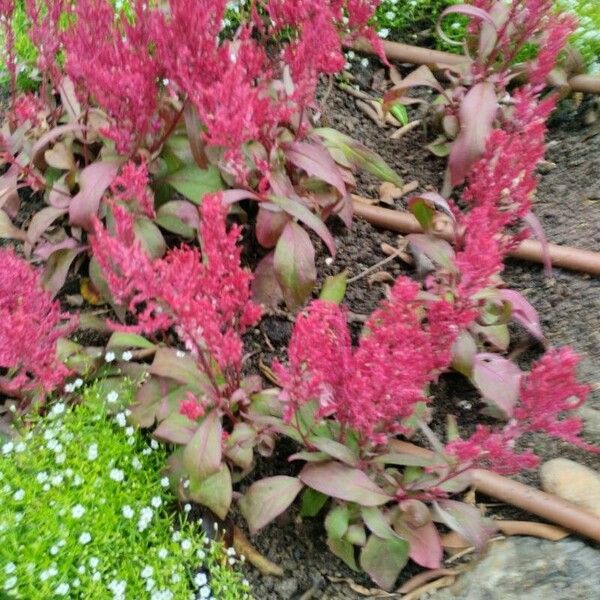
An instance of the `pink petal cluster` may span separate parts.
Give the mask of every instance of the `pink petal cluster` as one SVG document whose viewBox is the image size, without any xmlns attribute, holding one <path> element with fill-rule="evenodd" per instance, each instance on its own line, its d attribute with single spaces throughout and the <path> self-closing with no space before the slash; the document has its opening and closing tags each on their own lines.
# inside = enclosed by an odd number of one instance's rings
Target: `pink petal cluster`
<svg viewBox="0 0 600 600">
<path fill-rule="evenodd" d="M 213 361 L 217 363 L 222 373 L 232 385 L 237 382 L 241 368 L 243 346 L 241 335 L 260 318 L 260 308 L 252 303 L 250 288 L 252 274 L 240 266 L 239 227 L 234 225 L 228 232 L 226 226 L 227 208 L 223 205 L 220 194 L 204 197 L 201 209 L 201 225 L 202 255 L 196 248 L 185 246 L 170 250 L 163 259 L 151 260 L 134 236 L 132 215 L 122 206 L 116 204 L 112 207 L 116 229 L 114 237 L 96 220 L 94 227 L 94 235 L 91 241 L 93 253 L 104 274 L 114 300 L 126 306 L 138 322 L 128 327 L 116 324 L 116 328 L 143 332 L 148 334 L 172 328 L 205 372 L 211 373 Z"/>
<path fill-rule="evenodd" d="M 150 190 L 147 166 L 146 162 L 142 160 L 138 165 L 132 161 L 127 162 L 111 185 L 111 190 L 114 200 L 124 202 L 134 207 L 136 210 L 152 219 L 155 217 L 154 202 L 153 196 Z"/>
<path fill-rule="evenodd" d="M 542 432 L 594 452 L 600 452 L 600 448 L 592 446 L 581 440 L 580 436 L 582 424 L 580 419 L 569 415 L 583 404 L 589 391 L 589 387 L 578 382 L 576 376 L 576 368 L 580 358 L 569 348 L 549 349 L 533 366 L 530 372 L 521 379 L 519 403 L 515 406 L 511 420 L 503 429 L 495 430 L 479 424 L 474 434 L 466 440 L 455 440 L 446 446 L 448 453 L 454 456 L 462 463 L 473 463 L 507 474 L 514 473 L 526 468 L 535 467 L 540 460 L 530 449 L 520 454 L 514 450 L 516 443 L 524 434 L 532 432 Z"/>
<path fill-rule="evenodd" d="M 68 336 L 76 327 L 76 319 L 60 310 L 60 305 L 42 288 L 41 275 L 24 260 L 16 255 L 12 250 L 0 249 L 0 367 L 7 372 L 0 377 L 0 391 L 6 394 L 22 398 L 29 395 L 33 395 L 39 398 L 61 386 L 70 372 L 57 358 L 57 341 L 62 337 Z"/>
<path fill-rule="evenodd" d="M 320 416 L 334 415 L 338 422 L 357 431 L 363 443 L 383 444 L 389 437 L 402 432 L 401 421 L 413 414 L 416 403 L 426 401 L 425 389 L 451 361 L 451 347 L 462 326 L 473 317 L 469 313 L 458 313 L 452 305 L 442 300 L 424 302 L 420 297 L 419 285 L 408 278 L 400 277 L 392 288 L 390 295 L 370 317 L 357 347 L 352 347 L 344 310 L 333 303 L 315 301 L 297 319 L 288 351 L 288 367 L 275 363 L 274 368 L 283 390 L 281 397 L 287 405 L 286 417 L 289 421 L 298 407 L 312 400 L 318 400 Z"/>
<path fill-rule="evenodd" d="M 179 413 L 192 421 L 196 420 L 205 414 L 205 410 L 203 405 L 198 402 L 194 395 L 190 392 L 185 400 L 181 401 L 179 407 Z"/>
</svg>

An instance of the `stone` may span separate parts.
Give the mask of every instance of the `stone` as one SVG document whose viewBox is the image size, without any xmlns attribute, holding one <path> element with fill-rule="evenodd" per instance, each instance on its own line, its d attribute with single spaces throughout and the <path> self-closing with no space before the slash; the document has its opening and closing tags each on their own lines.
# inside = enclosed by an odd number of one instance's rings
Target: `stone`
<svg viewBox="0 0 600 600">
<path fill-rule="evenodd" d="M 492 545 L 487 553 L 473 568 L 459 576 L 453 585 L 430 595 L 430 600 L 590 600 L 600 598 L 600 552 L 576 538 L 566 538 L 557 543 L 531 537 L 512 537 Z"/>
<path fill-rule="evenodd" d="M 278 581 L 275 585 L 275 590 L 280 594 L 282 598 L 292 598 L 296 593 L 298 589 L 298 583 L 296 579 L 292 577 Z"/>
<path fill-rule="evenodd" d="M 578 412 L 584 423 L 584 431 L 587 437 L 587 440 L 592 443 L 599 444 L 600 442 L 600 410 L 587 405 L 585 405 L 580 408 Z"/>
<path fill-rule="evenodd" d="M 540 476 L 543 490 L 572 502 L 593 513 L 600 517 L 600 475 L 591 469 L 572 460 L 561 458 L 556 458 L 545 463 L 540 470 Z"/>
</svg>

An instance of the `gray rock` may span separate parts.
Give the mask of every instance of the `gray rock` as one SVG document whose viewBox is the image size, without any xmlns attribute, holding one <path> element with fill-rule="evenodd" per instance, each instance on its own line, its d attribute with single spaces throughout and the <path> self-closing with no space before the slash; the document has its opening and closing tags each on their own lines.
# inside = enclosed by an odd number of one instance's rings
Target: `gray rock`
<svg viewBox="0 0 600 600">
<path fill-rule="evenodd" d="M 297 592 L 298 588 L 298 583 L 296 579 L 292 577 L 290 577 L 277 582 L 275 585 L 275 590 L 284 598 L 291 598 Z"/>
<path fill-rule="evenodd" d="M 530 537 L 514 537 L 493 544 L 487 554 L 470 570 L 461 575 L 454 585 L 431 595 L 429 600 L 600 600 L 600 553 L 577 538 L 567 538 L 557 543 Z"/>
</svg>

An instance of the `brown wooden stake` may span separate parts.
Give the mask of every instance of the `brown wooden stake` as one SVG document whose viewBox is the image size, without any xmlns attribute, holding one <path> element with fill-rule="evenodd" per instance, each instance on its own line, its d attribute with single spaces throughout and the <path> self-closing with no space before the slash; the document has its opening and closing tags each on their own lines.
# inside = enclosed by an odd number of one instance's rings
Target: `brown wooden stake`
<svg viewBox="0 0 600 600">
<path fill-rule="evenodd" d="M 376 226 L 403 234 L 418 233 L 423 232 L 416 218 L 411 214 L 405 211 L 393 210 L 367 204 L 367 200 L 357 196 L 353 196 L 354 214 Z M 548 250 L 553 266 L 559 267 L 582 272 L 600 277 L 600 253 L 556 244 L 548 244 Z M 512 257 L 534 262 L 543 263 L 543 248 L 541 243 L 535 240 L 524 240 L 517 248 L 509 253 Z M 441 237 L 449 241 L 453 241 L 454 235 L 452 225 L 448 224 L 435 232 Z"/>
<path fill-rule="evenodd" d="M 420 65 L 426 65 L 435 70 L 442 70 L 450 66 L 456 66 L 470 62 L 468 57 L 461 55 L 394 42 L 383 40 L 383 47 L 386 56 L 389 60 Z M 582 74 L 573 76 L 567 83 L 573 92 L 579 92 L 600 94 L 600 76 Z M 354 45 L 354 49 L 358 51 L 373 54 L 375 53 L 371 45 L 366 40 L 359 40 Z"/>
</svg>

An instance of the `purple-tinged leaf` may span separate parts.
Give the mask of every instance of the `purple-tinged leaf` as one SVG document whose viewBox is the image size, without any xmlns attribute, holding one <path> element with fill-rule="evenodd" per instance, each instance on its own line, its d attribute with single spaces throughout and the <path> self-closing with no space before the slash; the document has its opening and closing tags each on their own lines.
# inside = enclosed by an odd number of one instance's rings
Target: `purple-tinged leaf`
<svg viewBox="0 0 600 600">
<path fill-rule="evenodd" d="M 167 418 L 163 420 L 153 432 L 153 437 L 163 442 L 173 444 L 184 445 L 188 444 L 186 451 L 193 438 L 197 428 L 197 424 L 191 421 L 186 417 L 175 410 Z"/>
<path fill-rule="evenodd" d="M 22 241 L 26 240 L 26 233 L 20 229 L 18 227 L 14 226 L 10 218 L 4 210 L 0 209 L 0 238 L 10 239 L 14 239 Z"/>
<path fill-rule="evenodd" d="M 445 240 L 430 235 L 422 234 L 408 234 L 407 238 L 412 253 L 416 255 L 420 254 L 425 256 L 436 265 L 441 266 L 447 269 L 454 270 L 454 262 L 455 253 L 450 243 Z"/>
<path fill-rule="evenodd" d="M 356 571 L 358 571 L 358 566 L 357 568 L 354 552 L 354 548 L 353 544 L 346 540 L 337 538 L 327 538 L 327 545 L 330 551 L 344 562 L 347 566 Z"/>
<path fill-rule="evenodd" d="M 186 101 L 183 114 L 186 128 L 187 136 L 194 161 L 199 168 L 204 169 L 208 166 L 207 158 L 204 149 L 202 124 L 197 114 L 196 108 L 192 102 Z"/>
<path fill-rule="evenodd" d="M 252 192 L 242 189 L 230 189 L 222 192 L 222 196 L 224 204 L 233 204 L 243 200 L 250 199 L 257 201 L 261 200 L 259 196 Z"/>
<path fill-rule="evenodd" d="M 538 240 L 542 248 L 542 254 L 545 274 L 548 278 L 552 276 L 552 264 L 549 246 L 543 227 L 536 215 L 530 211 L 523 217 L 523 221 L 526 223 L 533 233 L 534 237 Z"/>
<path fill-rule="evenodd" d="M 304 229 L 294 222 L 290 222 L 285 227 L 280 237 L 275 250 L 273 265 L 277 280 L 281 287 L 286 304 L 292 310 L 298 309 L 305 303 L 313 288 L 316 280 L 315 251 L 309 236 Z"/>
<path fill-rule="evenodd" d="M 70 203 L 69 210 L 70 224 L 82 227 L 84 229 L 89 230 L 91 226 L 92 217 L 97 215 L 101 199 L 107 189 L 111 184 L 116 176 L 120 165 L 116 162 L 108 161 L 99 161 L 91 164 L 83 169 L 80 174 L 79 181 L 79 191 L 72 199 Z"/>
<path fill-rule="evenodd" d="M 291 218 L 289 214 L 281 209 L 275 210 L 269 210 L 264 203 L 260 203 L 256 219 L 255 234 L 260 245 L 265 248 L 272 248 L 276 246 L 278 240 L 286 225 L 290 222 Z"/>
<path fill-rule="evenodd" d="M 408 75 L 401 81 L 399 85 L 395 86 L 384 95 L 384 110 L 389 110 L 397 100 L 401 100 L 408 90 L 415 87 L 427 87 L 435 90 L 441 94 L 444 94 L 444 90 L 435 77 L 429 67 L 422 65 Z"/>
<path fill-rule="evenodd" d="M 463 45 L 464 42 L 455 40 L 447 36 L 440 24 L 444 17 L 450 14 L 458 14 L 479 19 L 483 24 L 488 26 L 486 29 L 486 38 L 491 32 L 494 38 L 486 41 L 485 47 L 494 46 L 496 39 L 496 24 L 488 12 L 478 7 L 466 4 L 461 4 L 446 8 L 440 15 L 436 26 L 436 30 L 438 34 L 446 43 L 454 45 Z M 487 52 L 480 55 L 483 57 L 487 56 Z"/>
<path fill-rule="evenodd" d="M 222 464 L 220 470 L 205 479 L 201 480 L 194 477 L 190 477 L 189 495 L 191 499 L 211 510 L 223 521 L 228 514 L 231 504 L 233 491 L 232 486 L 231 474 L 226 464 Z"/>
<path fill-rule="evenodd" d="M 69 123 L 77 123 L 81 114 L 81 107 L 75 91 L 75 87 L 71 79 L 65 76 L 62 79 L 58 87 L 58 90 L 61 98 L 61 102 L 68 116 Z"/>
<path fill-rule="evenodd" d="M 138 427 L 145 428 L 151 427 L 157 419 L 162 401 L 172 388 L 174 384 L 171 384 L 164 379 L 159 377 L 151 377 L 136 391 L 134 403 L 130 407 L 132 412 L 131 419 Z"/>
<path fill-rule="evenodd" d="M 477 353 L 477 345 L 471 334 L 467 331 L 462 330 L 459 334 L 454 343 L 452 349 L 453 360 L 452 365 L 453 368 L 467 377 L 471 377 L 472 373 L 474 360 Z"/>
<path fill-rule="evenodd" d="M 140 243 L 145 252 L 153 259 L 161 258 L 165 253 L 167 248 L 166 243 L 160 231 L 153 221 L 146 217 L 140 216 L 135 219 L 134 226 L 134 231 L 135 237 Z"/>
<path fill-rule="evenodd" d="M 331 455 L 321 451 L 317 452 L 305 451 L 300 451 L 289 456 L 287 461 L 292 462 L 297 460 L 301 460 L 305 462 L 325 462 L 331 460 Z"/>
<path fill-rule="evenodd" d="M 360 564 L 364 571 L 366 571 L 374 582 L 384 590 L 389 591 L 393 588 L 398 576 L 408 561 L 409 555 L 409 545 L 407 541 L 399 538 L 382 539 L 372 533 L 360 554 Z"/>
<path fill-rule="evenodd" d="M 316 177 L 336 188 L 343 197 L 347 194 L 346 188 L 340 170 L 330 154 L 320 141 L 315 140 L 309 143 L 305 142 L 293 142 L 286 147 L 284 152 L 288 160 L 293 164 L 302 169 L 310 176 Z"/>
<path fill-rule="evenodd" d="M 54 128 L 49 131 L 41 137 L 38 140 L 34 145 L 31 152 L 31 162 L 35 163 L 40 153 L 45 150 L 46 146 L 61 136 L 69 133 L 86 131 L 86 127 L 78 123 L 71 123 L 69 124 L 61 125 Z"/>
<path fill-rule="evenodd" d="M 230 461 L 241 469 L 245 471 L 250 469 L 253 463 L 253 451 L 256 438 L 256 432 L 249 424 L 242 422 L 238 422 L 226 440 L 224 450 L 226 456 Z"/>
<path fill-rule="evenodd" d="M 27 231 L 27 242 L 33 247 L 39 239 L 53 223 L 57 219 L 66 214 L 67 209 L 63 208 L 57 208 L 50 206 L 42 209 L 35 214 L 31 220 L 30 224 Z"/>
<path fill-rule="evenodd" d="M 378 537 L 383 539 L 398 538 L 402 537 L 395 532 L 381 510 L 376 507 L 361 507 L 361 515 L 365 524 L 370 531 Z"/>
<path fill-rule="evenodd" d="M 519 397 L 520 384 L 523 373 L 515 363 L 503 357 L 490 353 L 479 353 L 474 357 L 472 381 L 486 401 L 490 402 L 501 410 L 508 418 L 512 416 L 513 409 Z"/>
<path fill-rule="evenodd" d="M 220 467 L 222 459 L 222 424 L 216 410 L 211 410 L 203 420 L 193 436 L 192 440 L 188 443 L 184 451 L 183 456 L 184 465 L 188 473 L 200 479 L 204 479 L 218 471 Z"/>
<path fill-rule="evenodd" d="M 313 436 L 309 438 L 309 443 L 317 449 L 346 464 L 353 467 L 357 466 L 359 460 L 357 454 L 348 447 L 338 442 L 327 438 Z"/>
<path fill-rule="evenodd" d="M 199 390 L 208 384 L 207 376 L 199 370 L 195 362 L 191 357 L 184 353 L 170 348 L 159 348 L 156 353 L 152 364 L 150 368 L 150 374 L 168 378 L 187 385 L 195 389 Z"/>
<path fill-rule="evenodd" d="M 14 218 L 16 215 L 16 211 L 10 208 L 14 208 L 15 200 L 16 198 L 17 208 L 19 203 L 19 196 L 17 190 L 19 171 L 18 165 L 12 164 L 4 174 L 0 175 L 0 208 L 4 208 L 5 212 L 10 216 Z"/>
<path fill-rule="evenodd" d="M 144 337 L 140 335 L 132 333 L 116 331 L 112 334 L 107 343 L 107 348 L 124 348 L 131 349 L 129 348 L 144 349 L 153 349 L 157 346 Z"/>
<path fill-rule="evenodd" d="M 180 200 L 176 200 L 165 203 L 158 209 L 155 223 L 164 229 L 168 231 L 187 238 L 193 238 L 200 225 L 200 219 L 197 207 L 187 201 Z"/>
<path fill-rule="evenodd" d="M 415 527 L 397 518 L 394 526 L 402 538 L 408 541 L 410 548 L 410 552 L 409 557 L 416 563 L 426 568 L 435 569 L 440 567 L 443 554 L 443 550 L 440 537 L 435 524 L 431 521 L 421 526 Z"/>
<path fill-rule="evenodd" d="M 85 250 L 88 247 L 80 245 L 82 244 L 73 238 L 69 237 L 58 243 L 45 242 L 45 241 L 38 242 L 34 249 L 33 254 L 36 258 L 46 262 L 53 253 L 60 250 L 75 249 Z"/>
<path fill-rule="evenodd" d="M 53 183 L 52 187 L 49 191 L 47 201 L 50 206 L 57 208 L 64 209 L 68 208 L 72 199 L 68 186 L 66 185 L 64 176 Z"/>
<path fill-rule="evenodd" d="M 308 209 L 305 205 L 297 201 L 291 200 L 288 198 L 277 196 L 269 196 L 270 201 L 290 215 L 303 223 L 317 234 L 323 241 L 326 245 L 331 255 L 335 256 L 336 251 L 334 238 L 322 220 Z"/>
<path fill-rule="evenodd" d="M 46 265 L 45 265 L 42 277 L 42 283 L 44 288 L 51 293 L 52 297 L 56 296 L 65 283 L 68 272 L 75 258 L 82 252 L 83 248 L 77 248 L 73 249 L 62 249 L 51 254 Z"/>
<path fill-rule="evenodd" d="M 485 145 L 495 120 L 498 108 L 498 102 L 493 84 L 489 82 L 481 82 L 472 87 L 464 97 L 459 108 L 460 132 L 452 144 L 448 162 L 451 178 L 450 183 L 455 186 L 463 182 L 468 175 L 473 165 L 482 155 L 485 149 Z"/>
<path fill-rule="evenodd" d="M 393 499 L 387 493 L 376 484 L 362 471 L 335 461 L 325 463 L 306 464 L 299 475 L 299 479 L 308 486 L 329 496 L 348 501 L 357 503 L 363 506 L 379 506 Z"/>
<path fill-rule="evenodd" d="M 63 143 L 59 142 L 52 147 L 48 149 L 44 152 L 44 157 L 46 162 L 49 166 L 59 170 L 70 171 L 75 168 L 75 159 L 72 150 Z"/>
<path fill-rule="evenodd" d="M 254 534 L 286 510 L 292 503 L 303 487 L 302 481 L 294 477 L 284 476 L 274 476 L 257 481 L 250 486 L 239 502 L 241 511 L 248 524 L 251 533 Z"/>
<path fill-rule="evenodd" d="M 509 289 L 500 289 L 499 292 L 501 299 L 509 303 L 511 307 L 511 314 L 512 318 L 524 327 L 532 336 L 541 341 L 545 339 L 541 326 L 538 314 L 534 307 L 517 291 Z"/>
<path fill-rule="evenodd" d="M 450 500 L 440 500 L 433 503 L 434 513 L 434 518 L 462 536 L 471 544 L 478 549 L 482 549 L 496 530 L 492 522 L 488 519 L 484 519 L 478 508 L 461 502 Z"/>
<path fill-rule="evenodd" d="M 258 264 L 254 272 L 254 278 L 252 284 L 252 291 L 254 301 L 269 308 L 275 308 L 284 301 L 283 292 L 275 274 L 274 265 L 274 252 L 269 252 Z"/>
</svg>

